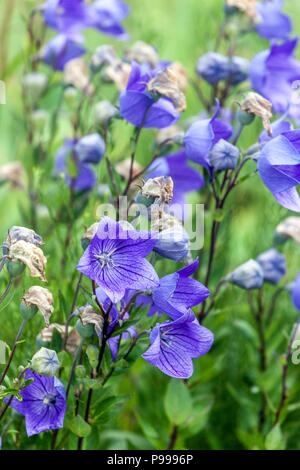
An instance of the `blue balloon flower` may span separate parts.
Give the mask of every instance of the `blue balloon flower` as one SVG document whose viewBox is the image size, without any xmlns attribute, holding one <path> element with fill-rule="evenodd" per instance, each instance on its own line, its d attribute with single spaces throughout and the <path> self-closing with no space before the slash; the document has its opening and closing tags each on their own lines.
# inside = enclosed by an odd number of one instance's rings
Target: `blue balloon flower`
<svg viewBox="0 0 300 470">
<path fill-rule="evenodd" d="M 156 101 L 147 90 L 147 84 L 152 77 L 148 74 L 142 74 L 141 66 L 135 62 L 133 62 L 131 71 L 126 89 L 121 94 L 119 98 L 120 112 L 121 116 L 127 121 L 135 126 L 140 127 L 140 126 L 161 129 L 175 124 L 180 119 L 180 112 L 176 110 L 172 102 L 166 98 L 160 98 Z"/>
<path fill-rule="evenodd" d="M 300 113 L 299 98 L 295 99 L 295 94 L 297 82 L 300 78 L 300 63 L 295 57 L 295 52 L 298 42 L 298 38 L 294 38 L 286 41 L 281 44 L 272 44 L 270 49 L 264 51 L 255 56 L 251 62 L 249 72 L 250 79 L 254 90 L 270 101 L 273 107 L 273 111 L 277 114 L 283 114 L 289 106 L 289 116 L 294 119 L 300 119 Z"/>
<path fill-rule="evenodd" d="M 300 199 L 296 187 L 300 182 L 300 131 L 290 131 L 278 136 L 265 144 L 260 154 L 258 161 L 258 172 L 263 182 L 273 195 L 279 204 L 292 211 L 300 212 Z"/>
</svg>

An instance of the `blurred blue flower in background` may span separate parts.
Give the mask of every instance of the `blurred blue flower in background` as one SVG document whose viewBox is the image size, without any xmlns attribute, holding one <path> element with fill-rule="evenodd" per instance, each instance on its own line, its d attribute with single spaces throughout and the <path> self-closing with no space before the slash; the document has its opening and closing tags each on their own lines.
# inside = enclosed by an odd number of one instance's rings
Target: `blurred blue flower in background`
<svg viewBox="0 0 300 470">
<path fill-rule="evenodd" d="M 135 126 L 140 127 L 140 126 L 161 129 L 175 124 L 180 119 L 180 112 L 176 110 L 173 104 L 169 99 L 162 97 L 157 100 L 155 100 L 147 90 L 147 85 L 151 77 L 149 74 L 143 74 L 141 66 L 137 62 L 132 62 L 132 67 L 126 89 L 121 94 L 119 99 L 120 111 L 121 116 L 127 121 Z"/>
<path fill-rule="evenodd" d="M 272 103 L 273 111 L 277 114 L 283 114 L 289 106 L 289 116 L 296 120 L 300 118 L 300 114 L 299 97 L 295 95 L 300 77 L 300 63 L 295 57 L 295 52 L 298 42 L 298 38 L 293 38 L 286 41 L 281 44 L 273 43 L 269 49 L 261 52 L 254 57 L 250 63 L 249 74 L 252 86 L 255 90 Z"/>
<path fill-rule="evenodd" d="M 259 263 L 263 271 L 264 280 L 273 284 L 277 284 L 282 278 L 286 273 L 287 270 L 286 265 L 286 261 L 285 256 L 272 247 L 258 256 L 256 261 Z"/>
<path fill-rule="evenodd" d="M 247 59 L 240 57 L 227 57 L 215 52 L 208 52 L 199 58 L 197 62 L 196 69 L 197 74 L 205 80 L 209 84 L 213 85 L 222 80 L 229 80 L 231 85 L 236 85 L 241 82 L 247 80 L 248 74 L 249 61 Z"/>
<path fill-rule="evenodd" d="M 277 202 L 284 207 L 292 211 L 300 212 L 300 199 L 296 187 L 300 182 L 300 132 L 296 130 L 287 132 L 274 138 L 263 147 L 258 160 L 258 172 L 263 182 L 272 193 Z"/>
<path fill-rule="evenodd" d="M 291 20 L 289 16 L 281 12 L 283 6 L 284 0 L 269 0 L 257 3 L 256 8 L 259 15 L 259 22 L 256 26 L 256 30 L 259 35 L 265 38 L 270 40 L 275 39 L 287 39 L 292 31 L 293 25 Z"/>
</svg>

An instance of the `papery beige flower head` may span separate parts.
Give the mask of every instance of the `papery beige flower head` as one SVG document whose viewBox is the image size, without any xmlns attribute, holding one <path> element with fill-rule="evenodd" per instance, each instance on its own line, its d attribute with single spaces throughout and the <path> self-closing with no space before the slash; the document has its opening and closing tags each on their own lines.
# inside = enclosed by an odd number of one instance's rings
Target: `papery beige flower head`
<svg viewBox="0 0 300 470">
<path fill-rule="evenodd" d="M 33 286 L 28 289 L 27 293 L 23 296 L 22 300 L 25 305 L 29 307 L 29 306 L 34 305 L 39 309 L 43 316 L 45 321 L 46 326 L 49 327 L 49 320 L 54 311 L 53 302 L 53 298 L 52 294 L 48 289 L 38 286 Z"/>
<path fill-rule="evenodd" d="M 128 80 L 130 75 L 131 69 L 131 65 L 127 63 L 119 61 L 117 64 L 106 67 L 102 74 L 102 78 L 106 81 L 115 83 L 115 84 L 120 92 L 121 92 L 126 88 Z"/>
<path fill-rule="evenodd" d="M 260 18 L 256 9 L 257 0 L 226 0 L 226 2 L 229 7 L 236 8 L 243 12 L 244 13 L 255 23 L 259 22 Z"/>
<path fill-rule="evenodd" d="M 6 241 L 7 242 L 11 245 L 21 240 L 22 240 L 37 246 L 45 244 L 43 240 L 34 230 L 26 228 L 27 227 L 18 226 L 14 226 L 9 230 L 8 235 Z"/>
<path fill-rule="evenodd" d="M 294 216 L 290 216 L 283 220 L 276 228 L 275 232 L 279 235 L 285 238 L 290 238 L 294 239 L 300 246 L 300 217 Z"/>
<path fill-rule="evenodd" d="M 44 282 L 47 282 L 45 275 L 45 268 L 47 261 L 46 257 L 44 255 L 42 250 L 37 246 L 22 240 L 20 240 L 13 244 L 9 248 L 8 259 L 14 262 L 20 261 L 26 265 L 29 269 L 32 277 L 37 277 Z"/>
<path fill-rule="evenodd" d="M 186 111 L 186 101 L 185 96 L 180 89 L 178 78 L 176 73 L 172 70 L 171 66 L 158 72 L 154 78 L 147 83 L 147 88 L 150 93 L 161 95 L 166 97 L 170 99 L 173 103 L 174 107 L 180 111 Z"/>
<path fill-rule="evenodd" d="M 272 136 L 272 131 L 270 122 L 272 118 L 272 103 L 267 100 L 257 93 L 253 92 L 247 93 L 247 95 L 241 105 L 241 110 L 250 114 L 254 114 L 262 119 L 263 127 L 267 132 L 269 136 Z"/>
<path fill-rule="evenodd" d="M 184 67 L 181 63 L 177 62 L 173 62 L 168 68 L 170 70 L 176 75 L 177 80 L 180 90 L 184 93 L 186 93 L 189 82 L 189 79 L 186 71 Z"/>
<path fill-rule="evenodd" d="M 76 88 L 84 92 L 85 95 L 89 96 L 93 95 L 94 91 L 94 86 L 90 83 L 89 74 L 89 67 L 87 63 L 81 58 L 77 58 L 72 60 L 67 63 L 64 69 L 64 82 L 69 85 L 73 85 Z"/>
<path fill-rule="evenodd" d="M 65 326 L 57 323 L 53 323 L 49 326 L 40 331 L 39 338 L 43 343 L 50 343 L 53 336 L 54 330 L 58 331 L 62 338 L 64 338 L 65 332 Z M 66 349 L 70 354 L 75 355 L 76 352 L 80 343 L 80 337 L 76 329 L 69 326 L 68 329 L 68 336 L 66 344 Z"/>
<path fill-rule="evenodd" d="M 98 337 L 100 338 L 102 334 L 104 320 L 102 315 L 96 312 L 92 306 L 88 305 L 84 306 L 79 309 L 80 314 L 80 318 L 83 326 L 86 326 L 90 324 L 94 325 L 95 331 Z"/>
<path fill-rule="evenodd" d="M 117 109 L 113 104 L 106 100 L 102 100 L 95 105 L 94 114 L 94 120 L 96 125 L 107 125 L 110 120 L 119 113 Z"/>
<path fill-rule="evenodd" d="M 19 162 L 15 161 L 15 162 L 8 163 L 0 167 L 0 182 L 7 182 L 11 183 L 12 187 L 16 189 L 24 189 L 25 185 L 24 178 L 24 170 L 23 165 Z"/>
<path fill-rule="evenodd" d="M 137 41 L 129 48 L 125 52 L 125 57 L 130 61 L 135 61 L 139 63 L 148 63 L 154 69 L 158 63 L 159 59 L 159 55 L 154 47 L 142 41 Z"/>
<path fill-rule="evenodd" d="M 175 124 L 163 129 L 158 132 L 156 137 L 156 141 L 160 146 L 161 144 L 168 145 L 172 145 L 174 141 L 175 140 L 180 139 L 184 136 L 184 132 L 182 130 L 179 126 Z"/>
<path fill-rule="evenodd" d="M 170 203 L 173 197 L 173 186 L 174 186 L 172 178 L 167 176 L 161 176 L 163 177 L 150 178 L 146 181 L 141 189 L 141 193 L 143 197 L 149 198 L 153 198 L 157 199 L 158 205 L 160 202 L 168 204 Z"/>
<path fill-rule="evenodd" d="M 106 65 L 114 66 L 118 64 L 120 61 L 120 59 L 117 54 L 114 47 L 110 45 L 103 45 L 98 47 L 93 55 L 92 54 L 91 62 L 94 67 L 100 67 Z"/>
<path fill-rule="evenodd" d="M 131 158 L 126 158 L 125 160 L 118 162 L 115 166 L 115 168 L 118 174 L 127 180 L 129 179 L 130 174 L 131 162 Z M 134 177 L 139 174 L 142 170 L 143 169 L 141 165 L 137 162 L 134 162 L 133 165 L 132 172 L 132 176 Z"/>
</svg>

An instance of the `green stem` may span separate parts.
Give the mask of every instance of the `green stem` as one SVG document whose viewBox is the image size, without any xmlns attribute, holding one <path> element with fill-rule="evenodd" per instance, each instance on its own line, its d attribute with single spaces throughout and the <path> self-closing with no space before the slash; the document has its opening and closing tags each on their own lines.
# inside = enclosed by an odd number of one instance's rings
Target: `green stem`
<svg viewBox="0 0 300 470">
<path fill-rule="evenodd" d="M 0 297 L 0 304 L 1 304 L 8 294 L 11 288 L 13 281 L 13 280 L 14 279 L 10 278 L 7 286 L 4 292 Z"/>
<path fill-rule="evenodd" d="M 27 321 L 25 318 L 22 323 L 18 333 L 12 350 L 10 354 L 8 362 L 2 375 L 0 380 L 0 384 L 1 386 L 3 382 L 8 371 L 15 353 L 17 346 L 18 343 L 20 339 Z"/>
</svg>

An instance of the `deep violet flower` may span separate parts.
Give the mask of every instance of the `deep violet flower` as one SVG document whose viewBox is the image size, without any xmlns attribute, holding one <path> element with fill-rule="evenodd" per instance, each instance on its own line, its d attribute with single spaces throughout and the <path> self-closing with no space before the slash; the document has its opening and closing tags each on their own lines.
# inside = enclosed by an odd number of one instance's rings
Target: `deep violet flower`
<svg viewBox="0 0 300 470">
<path fill-rule="evenodd" d="M 80 31 L 88 27 L 90 20 L 89 8 L 84 0 L 47 0 L 43 7 L 44 20 L 47 26 L 66 36 L 73 35 L 71 36 L 78 35 L 80 38 Z"/>
<path fill-rule="evenodd" d="M 96 290 L 96 294 L 98 302 L 102 305 L 105 312 L 109 311 L 109 316 L 108 320 L 109 322 L 108 333 L 111 333 L 118 324 L 120 316 L 119 313 L 116 303 L 111 306 L 111 301 L 102 288 L 98 287 Z M 123 320 L 126 320 L 130 317 L 126 314 L 123 318 Z"/>
<path fill-rule="evenodd" d="M 180 112 L 176 110 L 172 102 L 166 98 L 159 98 L 156 102 L 147 90 L 147 84 L 151 78 L 151 76 L 147 74 L 142 74 L 142 70 L 139 64 L 132 62 L 132 67 L 126 89 L 121 94 L 119 99 L 120 111 L 121 116 L 127 121 L 135 126 L 140 126 L 161 129 L 175 124 L 180 119 Z"/>
<path fill-rule="evenodd" d="M 89 5 L 83 0 L 47 0 L 43 7 L 43 11 L 45 23 L 51 28 L 67 36 L 72 35 L 81 38 L 81 31 L 90 27 L 93 27 L 105 34 L 115 37 L 117 39 L 125 40 L 129 38 L 122 26 L 121 23 L 129 14 L 129 8 L 125 3 L 120 0 L 98 0 Z"/>
<path fill-rule="evenodd" d="M 277 284 L 282 278 L 286 273 L 287 268 L 286 267 L 286 261 L 284 255 L 273 248 L 271 248 L 265 252 L 261 253 L 256 260 L 260 265 L 263 271 L 264 280 L 273 284 Z"/>
<path fill-rule="evenodd" d="M 185 198 L 185 194 L 194 191 L 199 190 L 205 185 L 205 181 L 202 175 L 188 164 L 188 158 L 183 148 L 182 149 L 174 153 L 156 159 L 150 167 L 147 175 L 145 179 L 154 178 L 161 176 L 169 176 L 172 178 L 174 185 L 172 202 L 170 205 L 171 208 L 173 204 L 183 204 L 186 202 Z"/>
<path fill-rule="evenodd" d="M 127 17 L 129 15 L 130 9 L 127 4 L 120 0 L 96 0 L 90 7 L 90 14 L 92 18 L 91 25 L 103 33 L 112 36 L 117 39 L 124 41 L 129 39 L 129 36 L 126 32 L 121 24 Z"/>
<path fill-rule="evenodd" d="M 152 300 L 154 305 L 159 313 L 164 313 L 170 316 L 171 318 L 176 319 L 183 314 L 188 312 L 188 310 L 204 301 L 210 294 L 209 290 L 202 284 L 198 281 L 189 277 L 197 270 L 199 262 L 198 259 L 188 266 L 172 274 L 167 275 L 160 279 L 159 287 L 152 289 Z M 155 313 L 152 308 L 151 314 Z"/>
<path fill-rule="evenodd" d="M 50 377 L 42 376 L 27 369 L 25 373 L 25 379 L 35 379 L 32 383 L 19 393 L 23 398 L 21 403 L 14 397 L 10 406 L 20 413 L 25 416 L 25 420 L 26 430 L 29 437 L 36 434 L 49 430 L 58 429 L 62 428 L 66 409 L 66 403 L 65 390 L 63 384 L 55 377 Z M 7 397 L 5 401 L 10 400 Z"/>
<path fill-rule="evenodd" d="M 99 223 L 97 232 L 93 239 L 81 258 L 76 269 L 97 283 L 111 300 L 114 304 L 124 297 L 126 289 L 147 290 L 158 286 L 159 282 L 157 274 L 152 266 L 145 258 L 152 250 L 156 243 L 156 239 L 153 233 L 145 231 L 127 230 L 122 229 L 120 224 L 107 217 L 102 217 Z"/>
<path fill-rule="evenodd" d="M 83 55 L 85 53 L 85 49 L 71 38 L 61 34 L 56 36 L 46 43 L 37 56 L 48 65 L 52 67 L 53 69 L 61 71 L 63 70 L 67 62 L 68 62 Z"/>
<path fill-rule="evenodd" d="M 213 333 L 206 328 L 200 325 L 192 311 L 190 310 L 181 316 L 176 320 L 171 322 L 157 323 L 151 332 L 150 337 L 151 347 L 141 356 L 148 362 L 159 369 L 167 375 L 178 378 L 189 378 L 193 373 L 193 358 L 200 357 L 209 351 L 213 342 Z"/>
<path fill-rule="evenodd" d="M 251 62 L 249 72 L 251 82 L 253 89 L 271 102 L 273 107 L 273 111 L 277 114 L 283 114 L 289 105 L 289 116 L 294 119 L 300 118 L 300 113 L 299 100 L 295 98 L 295 85 L 300 78 L 300 62 L 295 58 L 294 54 L 299 40 L 296 38 L 285 41 L 283 44 L 273 44 L 270 49 L 262 52 L 255 56 Z"/>
<path fill-rule="evenodd" d="M 287 39 L 292 31 L 292 22 L 288 15 L 284 14 L 281 10 L 283 6 L 284 0 L 270 0 L 257 3 L 256 8 L 259 15 L 259 22 L 256 26 L 256 30 L 259 35 L 265 38 L 270 40 L 277 39 Z"/>
<path fill-rule="evenodd" d="M 95 175 L 90 165 L 99 163 L 105 152 L 105 145 L 99 134 L 92 134 L 83 137 L 77 141 L 70 139 L 66 139 L 63 146 L 57 152 L 55 160 L 55 173 L 58 175 L 64 175 L 66 184 L 71 187 L 76 191 L 84 191 L 90 189 L 95 185 L 96 179 Z"/>
<path fill-rule="evenodd" d="M 220 106 L 218 101 L 217 103 L 217 109 L 215 115 L 210 119 L 198 120 L 191 125 L 185 134 L 184 139 L 184 146 L 185 152 L 190 159 L 207 169 L 209 171 L 211 171 L 211 165 L 209 159 L 209 153 L 213 146 L 221 139 L 228 140 L 232 134 L 232 128 L 230 124 L 220 119 L 217 119 L 220 111 Z"/>
<path fill-rule="evenodd" d="M 108 339 L 108 344 L 111 351 L 112 357 L 112 361 L 114 362 L 118 354 L 119 347 L 120 341 L 120 335 L 118 335 Z M 127 330 L 122 333 L 121 337 L 121 341 L 126 340 L 127 340 L 136 336 L 136 329 L 134 326 L 130 326 Z"/>
<path fill-rule="evenodd" d="M 278 136 L 265 144 L 260 154 L 258 161 L 258 172 L 263 182 L 272 193 L 277 202 L 284 207 L 292 211 L 300 212 L 300 199 L 296 187 L 300 182 L 300 132 L 296 130 L 290 131 Z"/>
<path fill-rule="evenodd" d="M 299 271 L 296 279 L 293 284 L 292 293 L 292 301 L 296 309 L 300 312 L 300 273 Z"/>
</svg>

